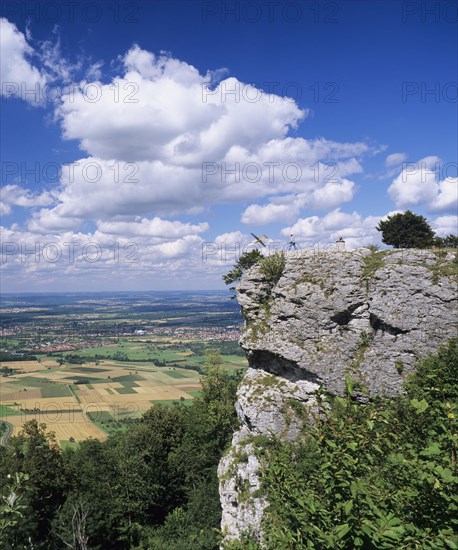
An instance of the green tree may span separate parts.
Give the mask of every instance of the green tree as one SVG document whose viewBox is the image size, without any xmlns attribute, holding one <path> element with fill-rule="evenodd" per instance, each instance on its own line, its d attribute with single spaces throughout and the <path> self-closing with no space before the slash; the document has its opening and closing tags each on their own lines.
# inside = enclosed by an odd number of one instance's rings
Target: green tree
<svg viewBox="0 0 458 550">
<path fill-rule="evenodd" d="M 226 285 L 228 285 L 239 282 L 245 271 L 260 261 L 264 257 L 257 248 L 252 250 L 244 253 L 240 257 L 229 272 L 222 277 Z M 230 287 L 230 290 L 234 290 L 236 287 Z"/>
<path fill-rule="evenodd" d="M 112 452 L 113 441 L 102 442 L 90 439 L 80 443 L 79 448 L 75 450 L 68 449 L 63 453 L 64 469 L 70 486 L 66 496 L 66 500 L 54 518 L 53 529 L 58 540 L 67 540 L 69 533 L 73 533 L 74 529 L 73 523 L 75 511 L 79 509 L 86 515 L 84 523 L 91 549 L 98 550 L 109 547 L 114 547 L 122 549 L 127 548 L 127 544 L 118 542 L 122 532 L 126 530 L 126 522 L 121 497 L 117 494 L 119 473 L 116 464 L 115 452 Z"/>
<path fill-rule="evenodd" d="M 33 544 L 48 543 L 52 540 L 52 520 L 59 507 L 63 504 L 68 484 L 65 475 L 61 451 L 53 432 L 47 432 L 46 424 L 32 420 L 25 423 L 21 432 L 9 442 L 5 458 L 5 462 L 10 472 L 22 472 L 28 477 L 27 490 L 21 503 L 25 506 L 22 519 L 15 528 L 15 542 L 20 546 L 28 543 L 29 539 Z"/>
<path fill-rule="evenodd" d="M 166 550 L 213 550 L 218 548 L 218 542 L 214 532 L 220 527 L 221 516 L 218 489 L 217 467 L 223 453 L 238 425 L 237 415 L 234 406 L 237 388 L 241 373 L 233 374 L 218 365 L 218 354 L 211 352 L 202 381 L 202 395 L 194 399 L 183 418 L 184 428 L 181 440 L 174 451 L 169 455 L 170 465 L 174 467 L 176 477 L 182 480 L 183 497 L 181 506 L 177 507 L 166 519 L 164 529 L 160 529 L 161 542 L 154 540 L 147 548 Z"/>
<path fill-rule="evenodd" d="M 218 352 L 210 350 L 206 358 L 206 366 L 202 381 L 202 392 L 200 397 L 194 399 L 184 418 L 184 431 L 182 439 L 174 454 L 174 461 L 178 470 L 181 471 L 186 480 L 186 485 L 196 487 L 200 480 L 208 474 L 214 472 L 216 475 L 216 467 L 222 452 L 237 427 L 238 422 L 234 405 L 241 372 L 233 374 L 221 367 L 221 359 Z"/>
<path fill-rule="evenodd" d="M 64 543 L 65 547 L 71 548 L 75 550 L 88 550 L 88 538 L 87 534 L 86 523 L 90 508 L 89 503 L 81 499 L 74 499 L 72 494 L 65 502 L 65 510 L 70 510 L 71 520 L 66 522 L 65 519 L 65 514 L 60 508 L 55 519 L 54 534 Z"/>
<path fill-rule="evenodd" d="M 426 220 L 423 216 L 415 214 L 409 210 L 405 212 L 392 215 L 385 220 L 381 220 L 376 228 L 377 230 L 382 232 L 382 242 L 386 244 L 395 246 L 397 248 L 425 248 L 433 245 L 435 234 Z"/>
<path fill-rule="evenodd" d="M 217 467 L 223 451 L 237 426 L 237 419 L 234 404 L 239 378 L 221 367 L 221 358 L 217 350 L 210 348 L 206 354 L 206 366 L 202 381 L 203 388 L 201 396 L 194 399 L 191 406 L 177 405 L 171 408 L 155 407 L 147 413 L 149 432 L 159 430 L 164 421 L 159 422 L 155 415 L 169 411 L 174 414 L 180 413 L 180 418 L 175 420 L 172 427 L 165 425 L 163 430 L 165 441 L 158 447 L 166 450 L 165 455 L 166 461 L 162 466 L 157 464 L 155 469 L 163 472 L 166 483 L 166 495 L 161 497 L 164 504 L 163 510 L 168 512 L 165 521 L 156 522 L 155 526 L 145 527 L 139 548 L 161 550 L 215 550 L 219 547 L 217 533 L 221 519 L 218 489 Z"/>
<path fill-rule="evenodd" d="M 23 517 L 23 511 L 25 507 L 21 502 L 24 496 L 24 482 L 27 482 L 29 476 L 16 472 L 12 475 L 8 474 L 6 483 L 2 483 L 2 498 L 0 501 L 0 542 L 3 548 L 9 548 L 14 539 L 14 532 L 18 523 Z"/>
<path fill-rule="evenodd" d="M 458 237 L 457 235 L 449 234 L 448 236 L 444 237 L 440 237 L 436 236 L 434 240 L 434 245 L 443 248 L 458 248 Z"/>
<path fill-rule="evenodd" d="M 215 348 L 208 348 L 204 350 L 205 360 L 204 364 L 207 369 L 216 368 L 221 367 L 222 363 L 221 353 Z"/>
<path fill-rule="evenodd" d="M 202 392 L 201 399 L 205 408 L 205 415 L 210 418 L 216 427 L 219 434 L 217 439 L 223 446 L 227 437 L 232 434 L 236 425 L 236 415 L 234 405 L 236 388 L 240 379 L 239 375 L 232 375 L 222 367 L 222 360 L 218 351 L 209 349 L 206 353 L 205 366 L 206 366 L 205 373 L 201 380 L 202 386 Z"/>
</svg>

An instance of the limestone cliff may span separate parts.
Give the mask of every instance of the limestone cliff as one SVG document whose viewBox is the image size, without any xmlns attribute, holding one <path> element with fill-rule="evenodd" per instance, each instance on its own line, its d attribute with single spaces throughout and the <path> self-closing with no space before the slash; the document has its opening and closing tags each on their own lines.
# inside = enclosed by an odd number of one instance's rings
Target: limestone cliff
<svg viewBox="0 0 458 550">
<path fill-rule="evenodd" d="M 321 386 L 332 392 L 343 393 L 345 372 L 366 387 L 370 396 L 377 394 L 394 394 L 402 390 L 402 379 L 412 371 L 417 360 L 434 351 L 449 338 L 457 335 L 458 304 L 457 295 L 457 260 L 455 252 L 414 250 L 383 251 L 374 253 L 366 248 L 348 252 L 326 251 L 288 252 L 283 274 L 273 288 L 264 281 L 257 266 L 247 272 L 237 288 L 237 296 L 246 322 L 241 344 L 247 353 L 249 368 L 239 388 L 236 406 L 242 427 L 234 436 L 231 448 L 219 465 L 220 494 L 223 511 L 222 528 L 228 539 L 237 538 L 245 531 L 260 537 L 263 510 L 268 504 L 263 497 L 257 473 L 260 464 L 252 452 L 254 436 L 268 436 L 272 434 L 290 439 L 296 438 L 302 426 L 305 410 L 313 405 L 315 391 Z"/>
</svg>

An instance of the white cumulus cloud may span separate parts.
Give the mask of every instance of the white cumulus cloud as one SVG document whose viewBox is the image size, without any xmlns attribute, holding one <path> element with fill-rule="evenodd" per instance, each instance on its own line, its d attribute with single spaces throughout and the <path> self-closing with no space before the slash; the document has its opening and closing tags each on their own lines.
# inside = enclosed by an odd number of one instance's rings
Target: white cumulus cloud
<svg viewBox="0 0 458 550">
<path fill-rule="evenodd" d="M 389 195 L 393 200 L 396 206 L 400 208 L 406 208 L 419 205 L 425 205 L 430 211 L 443 212 L 455 210 L 458 198 L 458 178 L 452 178 L 450 177 L 440 180 L 440 175 L 441 159 L 436 156 L 429 156 L 421 159 L 417 162 L 411 163 L 405 163 L 401 172 L 393 181 L 388 190 Z"/>
<path fill-rule="evenodd" d="M 297 210 L 288 205 L 270 203 L 264 206 L 255 204 L 248 206 L 242 214 L 241 221 L 245 224 L 263 225 L 278 221 L 282 221 L 290 219 L 295 216 Z"/>
<path fill-rule="evenodd" d="M 156 238 L 169 239 L 202 233 L 209 229 L 208 223 L 191 224 L 174 221 L 164 220 L 156 217 L 150 220 L 146 218 L 140 220 L 130 221 L 101 221 L 97 223 L 98 229 L 102 232 L 114 235 L 137 236 L 148 236 Z"/>
<path fill-rule="evenodd" d="M 447 216 L 440 216 L 435 219 L 431 225 L 433 229 L 438 235 L 443 237 L 451 234 L 454 235 L 458 235 L 458 215 L 449 215 Z"/>
<path fill-rule="evenodd" d="M 314 210 L 326 210 L 337 207 L 343 203 L 348 202 L 353 198 L 356 188 L 355 183 L 347 179 L 337 180 L 325 182 L 322 186 L 304 193 L 293 195 L 276 196 L 271 198 L 271 202 L 265 205 L 253 204 L 246 208 L 241 217 L 241 221 L 246 224 L 261 225 L 279 221 L 290 221 L 298 217 L 303 209 Z"/>
<path fill-rule="evenodd" d="M 5 96 L 20 97 L 34 104 L 40 103 L 43 97 L 43 89 L 47 82 L 47 77 L 36 66 L 32 64 L 32 60 L 35 53 L 33 48 L 28 44 L 25 35 L 18 30 L 15 24 L 10 22 L 5 18 L 0 18 L 0 49 L 1 53 L 0 60 L 1 90 L 1 94 Z"/>
<path fill-rule="evenodd" d="M 348 177 L 362 172 L 361 159 L 372 150 L 365 142 L 341 143 L 321 138 L 307 140 L 288 136 L 288 132 L 306 118 L 308 111 L 300 108 L 290 99 L 264 92 L 231 76 L 214 85 L 214 73 L 201 74 L 196 68 L 167 54 L 156 55 L 135 45 L 122 58 L 121 74 L 105 84 L 98 81 L 83 81 L 67 90 L 56 110 L 64 138 L 76 140 L 86 156 L 63 167 L 61 183 L 54 193 L 56 204 L 35 214 L 29 222 L 29 228 L 34 231 L 58 230 L 60 218 L 62 229 L 77 228 L 87 221 L 105 221 L 119 216 L 172 217 L 181 213 L 196 213 L 215 204 L 229 204 L 258 201 L 266 197 L 296 194 L 296 212 L 305 205 L 312 209 L 333 208 L 351 199 L 357 187 Z M 280 219 L 280 213 L 287 210 L 277 205 L 265 207 L 258 204 L 251 208 L 266 219 Z M 243 218 L 248 222 L 253 216 L 248 209 Z"/>
<path fill-rule="evenodd" d="M 8 184 L 1 188 L 0 189 L 0 196 L 3 203 L 10 206 L 19 206 L 27 208 L 39 206 L 46 206 L 54 203 L 55 199 L 51 193 L 47 191 L 38 194 L 33 192 L 29 189 L 24 188 L 14 184 Z"/>
<path fill-rule="evenodd" d="M 6 185 L 1 209 L 7 215 L 15 205 L 33 209 L 22 230 L 15 225 L 7 235 L 19 243 L 46 243 L 55 238 L 63 247 L 65 242 L 78 242 L 80 247 L 95 241 L 103 252 L 102 259 L 92 264 L 83 260 L 55 264 L 53 273 L 76 278 L 80 272 L 99 281 L 122 272 L 121 265 L 113 265 L 114 242 L 121 248 L 136 245 L 141 253 L 138 263 L 130 265 L 127 277 L 151 276 L 203 278 L 221 273 L 221 262 L 229 261 L 238 247 L 250 246 L 254 238 L 240 231 L 223 233 L 212 240 L 218 253 L 203 266 L 202 247 L 208 239 L 209 224 L 197 219 L 216 205 L 244 204 L 242 221 L 247 224 L 289 223 L 294 232 L 305 237 L 329 237 L 342 230 L 349 239 L 371 238 L 370 219 L 340 212 L 339 207 L 353 198 L 358 186 L 352 177 L 363 172 L 362 161 L 375 150 L 365 142 L 338 142 L 322 137 L 311 139 L 293 136 L 292 131 L 307 118 L 309 111 L 298 106 L 296 102 L 244 83 L 223 71 L 203 72 L 190 64 L 164 53 L 157 55 L 134 44 L 120 59 L 121 67 L 111 81 L 102 82 L 102 61 L 92 61 L 84 80 L 67 87 L 53 108 L 64 139 L 77 141 L 82 157 L 62 167 L 60 183 L 49 191 L 33 192 L 14 185 Z M 30 83 L 72 78 L 75 68 L 60 60 L 59 43 L 44 42 L 35 52 L 14 25 L 7 24 L 7 40 L 25 79 Z M 34 263 L 22 265 L 35 278 L 50 276 L 50 263 L 41 266 Z M 21 261 L 8 263 L 7 270 L 10 274 L 21 268 Z M 321 218 L 303 214 L 334 209 L 330 214 Z M 177 219 L 183 214 L 195 216 L 193 223 Z M 31 64 L 32 55 L 41 61 L 41 70 Z M 441 193 L 448 198 L 449 188 L 445 184 Z M 215 258 L 224 251 L 224 260 Z"/>
</svg>

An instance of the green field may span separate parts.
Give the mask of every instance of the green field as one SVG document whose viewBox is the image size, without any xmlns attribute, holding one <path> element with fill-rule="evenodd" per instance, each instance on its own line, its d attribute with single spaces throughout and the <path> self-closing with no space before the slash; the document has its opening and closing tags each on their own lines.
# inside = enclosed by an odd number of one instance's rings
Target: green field
<svg viewBox="0 0 458 550">
<path fill-rule="evenodd" d="M 173 378 L 178 379 L 187 378 L 187 376 L 183 374 L 182 373 L 182 372 L 174 370 L 164 370 L 163 373 Z"/>
<path fill-rule="evenodd" d="M 142 381 L 145 379 L 141 376 L 136 374 L 131 374 L 127 375 L 124 375 L 116 377 L 111 380 L 114 382 L 121 382 L 119 383 L 132 382 Z"/>
<path fill-rule="evenodd" d="M 107 378 L 93 378 L 87 375 L 83 376 L 74 375 L 72 376 L 68 376 L 64 378 L 64 380 L 73 381 L 84 380 L 88 380 L 90 384 L 94 384 L 103 383 L 107 382 Z M 78 386 L 78 384 L 75 385 Z"/>
<path fill-rule="evenodd" d="M 24 387 L 33 388 L 42 388 L 50 385 L 50 379 L 29 376 L 25 376 L 18 379 L 9 381 L 9 383 Z"/>
<path fill-rule="evenodd" d="M 199 390 L 188 390 L 187 393 L 191 395 L 193 397 L 199 397 L 201 395 L 201 391 Z"/>
<path fill-rule="evenodd" d="M 114 419 L 111 413 L 107 411 L 99 411 L 95 412 L 88 412 L 87 415 L 92 421 L 97 422 L 103 422 L 114 421 Z"/>
<path fill-rule="evenodd" d="M 41 396 L 44 398 L 59 397 L 63 397 L 72 396 L 70 389 L 65 385 L 61 384 L 55 384 L 46 386 L 41 389 Z"/>
<path fill-rule="evenodd" d="M 107 369 L 94 367 L 89 367 L 74 365 L 71 366 L 73 367 L 69 369 L 70 372 L 85 373 L 100 373 L 107 372 Z"/>
<path fill-rule="evenodd" d="M 125 381 L 121 382 L 124 387 L 128 387 L 132 388 L 136 387 L 140 387 L 140 386 L 139 382 L 135 381 Z"/>
<path fill-rule="evenodd" d="M 192 350 L 191 345 L 181 341 L 171 339 L 165 342 L 150 341 L 140 342 L 134 339 L 125 338 L 104 347 L 91 347 L 73 352 L 64 352 L 62 356 L 64 360 L 67 356 L 72 362 L 71 370 L 83 374 L 102 372 L 106 369 L 105 365 L 87 366 L 85 364 L 108 360 L 114 364 L 128 369 L 161 368 L 167 366 L 203 368 L 205 362 L 205 355 L 201 353 L 196 354 Z M 232 369 L 245 368 L 248 363 L 243 355 L 223 354 L 222 359 L 224 368 Z M 74 364 L 72 356 L 78 356 L 83 364 Z M 218 343 L 212 343 L 212 347 L 218 347 Z"/>
<path fill-rule="evenodd" d="M 118 422 L 110 412 L 106 411 L 100 411 L 93 413 L 87 413 L 93 423 L 100 429 L 108 435 L 112 435 L 120 431 L 127 429 L 128 425 L 122 422 Z"/>
<path fill-rule="evenodd" d="M 20 412 L 6 405 L 0 404 L 0 420 L 2 420 L 10 416 L 16 416 L 21 414 Z"/>
<path fill-rule="evenodd" d="M 114 388 L 117 393 L 120 394 L 137 394 L 137 392 L 135 390 L 135 389 L 128 387 L 122 387 L 120 388 Z"/>
</svg>

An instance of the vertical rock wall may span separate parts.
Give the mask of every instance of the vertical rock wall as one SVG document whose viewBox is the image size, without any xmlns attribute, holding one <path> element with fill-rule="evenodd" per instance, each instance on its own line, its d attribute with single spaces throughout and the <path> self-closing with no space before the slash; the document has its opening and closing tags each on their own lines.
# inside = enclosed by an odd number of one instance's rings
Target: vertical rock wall
<svg viewBox="0 0 458 550">
<path fill-rule="evenodd" d="M 344 373 L 348 373 L 368 389 L 369 395 L 384 394 L 392 395 L 402 390 L 403 378 L 412 371 L 417 360 L 434 351 L 458 332 L 457 257 L 455 252 L 412 250 L 385 251 L 374 253 L 366 249 L 345 252 L 289 252 L 282 277 L 272 289 L 262 278 L 256 266 L 246 274 L 237 288 L 237 294 L 246 322 L 241 344 L 247 353 L 249 368 L 239 388 L 236 406 L 242 427 L 234 435 L 231 448 L 219 465 L 220 494 L 223 511 L 222 528 L 228 539 L 239 538 L 245 532 L 261 537 L 263 511 L 268 504 L 263 497 L 258 475 L 259 463 L 253 452 L 253 441 L 274 434 L 294 441 L 307 419 L 307 410 L 314 405 L 314 393 L 321 386 L 337 394 L 344 391 Z"/>
</svg>

